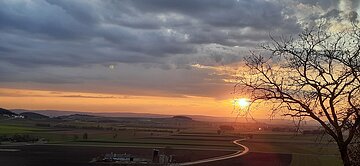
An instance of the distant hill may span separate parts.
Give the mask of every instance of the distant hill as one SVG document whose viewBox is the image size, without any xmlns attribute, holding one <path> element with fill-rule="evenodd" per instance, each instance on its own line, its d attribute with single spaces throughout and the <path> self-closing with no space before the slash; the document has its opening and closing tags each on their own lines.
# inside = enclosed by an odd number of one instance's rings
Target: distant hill
<svg viewBox="0 0 360 166">
<path fill-rule="evenodd" d="M 17 114 L 12 112 L 12 111 L 2 108 L 0 108 L 0 115 L 5 116 L 3 115 L 8 116 L 17 116 Z"/>
<path fill-rule="evenodd" d="M 55 118 L 66 120 L 86 120 L 90 119 L 101 118 L 96 116 L 84 114 L 70 114 L 72 115 L 69 115 L 59 116 Z"/>
<path fill-rule="evenodd" d="M 79 114 L 82 112 L 70 111 L 54 110 L 34 110 L 18 109 L 13 109 L 10 111 L 12 111 L 19 114 L 25 112 L 31 112 L 40 114 L 45 115 L 49 117 L 55 117 L 74 114 Z"/>
<path fill-rule="evenodd" d="M 107 117 L 91 115 L 83 114 L 70 114 L 72 115 L 67 115 L 55 117 L 55 119 L 57 119 L 69 121 L 80 121 L 97 122 L 105 122 L 103 123 L 110 122 L 117 122 L 120 120 L 116 117 Z"/>
<path fill-rule="evenodd" d="M 106 112 L 102 113 L 86 112 L 74 111 L 54 110 L 35 110 L 17 109 L 12 109 L 11 111 L 15 112 L 15 113 L 30 112 L 38 113 L 44 115 L 46 115 L 50 117 L 56 117 L 70 115 L 77 115 L 75 114 L 82 115 L 90 115 L 94 116 L 111 117 L 131 117 L 150 118 L 170 118 L 173 116 L 171 115 L 156 114 L 146 113 L 141 113 L 121 112 Z"/>
<path fill-rule="evenodd" d="M 89 112 L 71 111 L 55 110 L 35 110 L 15 109 L 10 110 L 15 113 L 30 112 L 36 113 L 44 115 L 51 117 L 59 117 L 63 119 L 70 119 L 68 120 L 75 119 L 80 120 L 85 119 L 90 120 L 88 119 L 95 120 L 100 121 L 98 120 L 103 120 L 107 117 L 116 118 L 116 117 L 131 118 L 173 118 L 179 116 L 185 116 L 194 120 L 198 121 L 217 122 L 229 122 L 252 123 L 261 123 L 274 124 L 293 125 L 293 121 L 288 119 L 258 119 L 254 120 L 250 118 L 238 117 L 239 118 L 233 117 L 219 117 L 215 116 L 197 115 L 176 115 L 178 116 L 171 115 L 159 114 L 145 113 L 123 112 L 103 112 L 99 113 Z M 308 121 L 306 125 L 318 125 L 315 121 Z M 60 117 L 62 116 L 69 116 L 67 117 Z M 107 122 L 110 119 L 106 119 Z M 86 117 L 84 116 L 89 115 Z"/>
<path fill-rule="evenodd" d="M 24 118 L 33 119 L 47 119 L 50 117 L 48 116 L 37 113 L 31 112 L 23 112 L 18 115 L 24 116 Z"/>
<path fill-rule="evenodd" d="M 177 120 L 181 120 L 192 121 L 193 119 L 189 117 L 185 116 L 173 116 L 172 118 Z"/>
</svg>

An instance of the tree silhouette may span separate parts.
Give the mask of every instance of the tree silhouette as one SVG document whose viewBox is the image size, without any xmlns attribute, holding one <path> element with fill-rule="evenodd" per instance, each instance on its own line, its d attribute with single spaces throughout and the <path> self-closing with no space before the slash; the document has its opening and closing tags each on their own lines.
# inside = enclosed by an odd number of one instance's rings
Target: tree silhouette
<svg viewBox="0 0 360 166">
<path fill-rule="evenodd" d="M 86 140 L 88 139 L 88 134 L 85 132 L 83 135 L 83 139 Z"/>
<path fill-rule="evenodd" d="M 350 143 L 349 148 L 349 152 L 350 160 L 352 165 L 360 165 L 360 156 L 359 158 L 360 154 L 360 129 L 359 126 L 352 142 Z"/>
<path fill-rule="evenodd" d="M 237 78 L 237 83 L 234 89 L 235 93 L 241 93 L 245 91 L 250 95 L 254 104 L 258 102 L 262 102 L 266 103 L 271 102 L 273 106 L 271 110 L 274 116 L 279 114 L 289 116 L 301 121 L 308 117 L 316 121 L 320 124 L 327 134 L 331 136 L 336 142 L 342 158 L 344 165 L 349 166 L 351 165 L 348 152 L 349 145 L 352 141 L 356 130 L 359 126 L 360 122 L 360 55 L 360 32 L 357 27 L 353 27 L 340 32 L 328 32 L 323 25 L 322 26 L 304 30 L 297 38 L 287 37 L 282 37 L 278 40 L 271 36 L 272 42 L 262 46 L 261 51 L 252 51 L 250 56 L 245 58 L 246 70 L 242 75 Z M 247 111 L 251 112 L 251 108 Z"/>
</svg>

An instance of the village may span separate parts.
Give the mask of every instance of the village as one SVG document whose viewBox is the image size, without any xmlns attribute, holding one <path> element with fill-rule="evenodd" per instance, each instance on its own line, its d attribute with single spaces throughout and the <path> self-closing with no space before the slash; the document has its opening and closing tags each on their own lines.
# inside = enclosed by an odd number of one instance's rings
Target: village
<svg viewBox="0 0 360 166">
<path fill-rule="evenodd" d="M 104 165 L 118 165 L 120 166 L 125 165 L 123 166 L 132 165 L 130 166 L 139 165 L 144 165 L 165 166 L 176 166 L 180 164 L 175 163 L 174 156 L 172 155 L 160 154 L 160 150 L 156 149 L 153 149 L 153 151 L 152 158 L 147 158 L 139 157 L 135 155 L 126 153 L 120 154 L 113 153 L 113 152 L 102 155 L 104 156 L 99 156 L 94 159 L 90 162 L 97 166 Z"/>
</svg>

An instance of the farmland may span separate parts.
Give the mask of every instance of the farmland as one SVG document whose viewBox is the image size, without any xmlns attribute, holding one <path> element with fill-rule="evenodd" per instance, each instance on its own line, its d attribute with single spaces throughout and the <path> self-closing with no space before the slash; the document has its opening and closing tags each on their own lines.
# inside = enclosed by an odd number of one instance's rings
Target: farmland
<svg viewBox="0 0 360 166">
<path fill-rule="evenodd" d="M 112 152 L 123 153 L 129 153 L 149 158 L 153 148 L 159 149 L 163 153 L 170 153 L 175 156 L 176 162 L 185 162 L 224 155 L 233 153 L 241 148 L 232 143 L 233 140 L 241 138 L 248 138 L 241 143 L 250 149 L 251 152 L 242 157 L 208 163 L 205 165 L 221 165 L 225 163 L 234 163 L 252 165 L 287 165 L 296 166 L 301 165 L 305 162 L 309 165 L 337 165 L 341 164 L 334 144 L 328 141 L 329 137 L 323 137 L 321 140 L 319 135 L 312 135 L 296 134 L 293 132 L 276 132 L 269 130 L 252 130 L 252 128 L 258 128 L 258 124 L 252 124 L 257 127 L 254 127 L 250 124 L 236 124 L 235 130 L 219 132 L 219 127 L 223 123 L 216 122 L 208 123 L 210 122 L 193 121 L 174 119 L 166 119 L 120 118 L 105 122 L 95 121 L 91 119 L 75 119 L 68 120 L 60 119 L 54 119 L 36 120 L 22 119 L 4 120 L 0 121 L 0 135 L 5 135 L 10 136 L 16 134 L 24 134 L 44 140 L 41 144 L 37 143 L 17 144 L 7 141 L 3 141 L 0 149 L 15 149 L 20 150 L 15 152 L 0 151 L 0 161 L 11 164 L 18 165 L 24 163 L 41 163 L 50 165 L 54 161 L 61 165 L 87 165 L 90 160 L 99 155 Z M 46 162 L 41 159 L 45 154 L 47 157 Z M 76 159 L 71 158 L 76 155 Z"/>
</svg>

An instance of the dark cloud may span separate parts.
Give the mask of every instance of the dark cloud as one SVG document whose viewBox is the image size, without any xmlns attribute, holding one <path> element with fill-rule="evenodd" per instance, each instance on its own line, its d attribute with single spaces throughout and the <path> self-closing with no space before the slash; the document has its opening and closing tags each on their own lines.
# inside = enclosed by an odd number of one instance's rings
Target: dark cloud
<svg viewBox="0 0 360 166">
<path fill-rule="evenodd" d="M 319 17 L 322 18 L 333 19 L 342 20 L 344 19 L 352 22 L 356 21 L 358 13 L 357 12 L 358 7 L 359 9 L 360 1 L 356 0 L 315 0 L 317 1 L 311 0 L 297 0 L 297 2 L 307 5 L 317 6 L 321 8 L 326 12 Z M 342 12 L 345 16 L 341 16 Z M 317 19 L 315 15 L 313 19 Z"/>
<path fill-rule="evenodd" d="M 92 11 L 96 11 L 96 5 L 98 4 L 88 3 L 85 1 L 80 1 L 64 0 L 60 1 L 56 0 L 46 0 L 46 2 L 55 7 L 52 8 L 60 8 L 73 18 L 79 22 L 83 23 L 87 25 L 93 25 L 98 23 L 102 20 L 96 12 L 90 12 Z"/>
<path fill-rule="evenodd" d="M 74 19 L 60 9 L 55 7 L 45 2 L 41 1 L 34 2 L 30 1 L 26 2 L 10 1 L 2 1 L 0 4 L 0 29 L 8 31 L 12 31 L 19 30 L 24 31 L 38 35 L 42 35 L 46 37 L 52 37 L 58 39 L 73 39 L 81 36 L 85 36 L 86 26 L 85 26 Z"/>
<path fill-rule="evenodd" d="M 296 1 L 304 4 L 316 6 L 320 6 L 322 8 L 326 10 L 330 9 L 337 8 L 339 1 L 340 0 L 296 0 Z"/>
<path fill-rule="evenodd" d="M 93 90 L 101 84 L 106 85 L 102 90 L 109 92 L 113 91 L 127 93 L 125 89 L 133 89 L 145 92 L 151 89 L 164 93 L 200 95 L 204 96 L 220 93 L 220 89 L 224 87 L 222 80 L 224 76 L 215 77 L 208 72 L 191 70 L 191 65 L 196 63 L 214 66 L 230 64 L 241 60 L 245 49 L 249 49 L 268 39 L 269 32 L 279 32 L 287 34 L 294 34 L 301 28 L 296 17 L 287 15 L 284 11 L 286 4 L 275 0 L 223 0 L 178 0 L 174 1 L 162 0 L 134 0 L 117 1 L 107 0 L 81 1 L 65 0 L 61 1 L 53 0 L 17 1 L 0 1 L 0 75 L 1 85 L 7 86 L 11 83 L 35 83 L 31 87 L 48 87 L 53 88 L 52 83 L 63 89 L 89 91 Z M 116 65 L 115 70 L 110 70 L 107 65 Z M 304 0 L 301 3 L 312 3 Z M 313 5 L 324 5 L 320 2 Z"/>
<path fill-rule="evenodd" d="M 259 29 L 279 28 L 279 26 L 289 24 L 285 22 L 295 23 L 294 20 L 284 18 L 282 11 L 283 6 L 277 2 L 258 0 L 254 0 L 250 1 L 246 0 L 229 0 L 225 1 L 211 0 L 200 0 L 178 1 L 156 0 L 152 1 L 142 0 L 131 1 L 134 5 L 142 11 L 153 13 L 161 12 L 166 13 L 178 13 L 198 20 L 199 22 L 218 27 L 234 27 L 238 28 L 245 27 L 251 27 Z"/>
<path fill-rule="evenodd" d="M 108 60 L 120 62 L 131 62 L 137 59 L 144 59 L 148 56 L 159 57 L 170 56 L 176 54 L 190 54 L 196 52 L 196 44 L 204 44 L 217 43 L 228 46 L 240 45 L 243 39 L 251 40 L 251 36 L 245 36 L 234 35 L 239 28 L 252 28 L 256 33 L 256 29 L 271 30 L 275 28 L 282 28 L 290 31 L 296 28 L 296 20 L 285 18 L 281 13 L 281 4 L 265 1 L 200 1 L 128 1 L 62 1 L 46 0 L 48 1 L 2 2 L 0 10 L 0 27 L 4 33 L 10 33 L 20 45 L 28 45 L 27 48 L 17 46 L 15 55 L 2 56 L 3 60 L 23 65 L 19 60 L 24 57 L 24 63 L 38 65 L 58 65 L 63 66 L 98 63 Z M 97 54 L 97 62 L 92 62 L 91 53 Z M 113 50 L 104 54 L 103 50 Z M 30 55 L 35 51 L 37 55 Z M 7 42 L 5 37 L 2 42 Z M 79 59 L 74 62 L 74 58 Z M 61 56 L 59 58 L 53 56 Z"/>
<path fill-rule="evenodd" d="M 339 14 L 342 12 L 337 9 L 333 9 L 329 11 L 328 12 L 321 16 L 321 18 L 337 18 L 341 15 Z"/>
<path fill-rule="evenodd" d="M 349 20 L 352 22 L 357 22 L 358 14 L 357 12 L 353 11 L 352 10 L 349 14 Z"/>
</svg>

